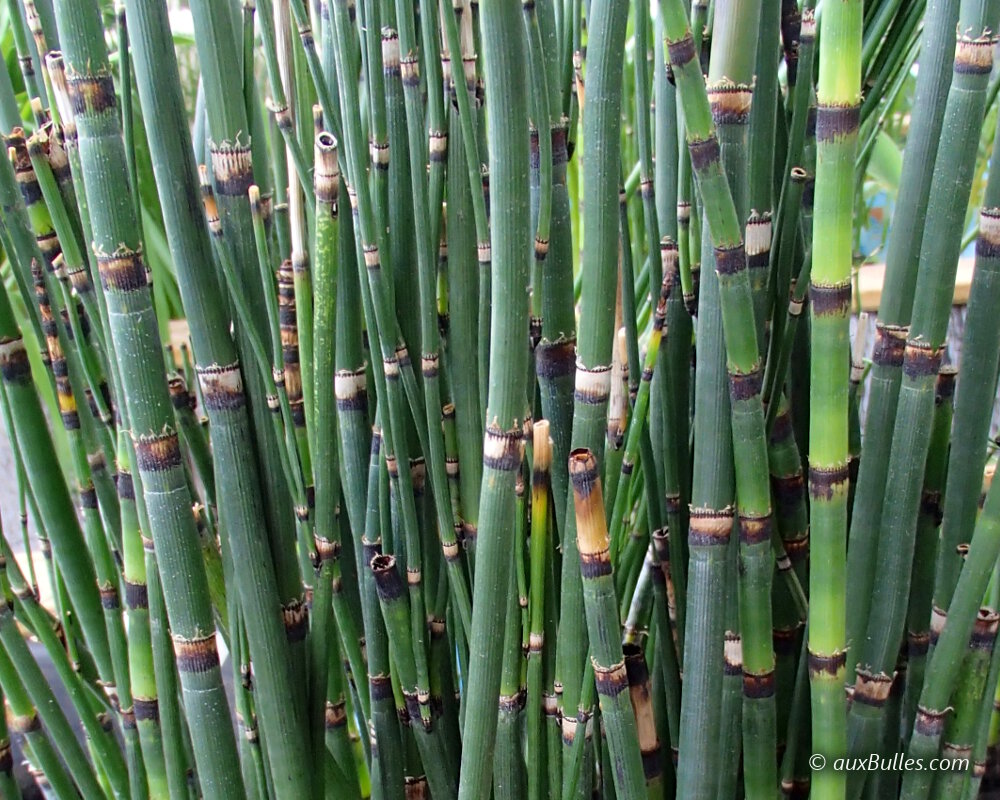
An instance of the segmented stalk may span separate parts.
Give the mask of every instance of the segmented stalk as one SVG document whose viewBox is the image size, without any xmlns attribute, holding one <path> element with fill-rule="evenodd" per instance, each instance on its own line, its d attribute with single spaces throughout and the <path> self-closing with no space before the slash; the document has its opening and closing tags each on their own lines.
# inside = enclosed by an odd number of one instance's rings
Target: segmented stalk
<svg viewBox="0 0 1000 800">
<path fill-rule="evenodd" d="M 732 408 L 733 444 L 742 457 L 737 459 L 735 472 L 740 523 L 741 560 L 746 564 L 740 590 L 746 720 L 744 730 L 746 748 L 761 755 L 751 757 L 755 770 L 749 777 L 754 792 L 765 792 L 776 783 L 770 754 L 774 752 L 774 662 L 771 640 L 770 584 L 772 571 L 770 545 L 771 516 L 770 493 L 767 477 L 763 409 L 760 403 L 760 364 L 741 227 L 721 160 L 712 115 L 736 120 L 748 110 L 749 92 L 743 88 L 715 93 L 715 111 L 711 110 L 703 79 L 695 59 L 694 42 L 680 3 L 671 3 L 664 8 L 664 31 L 670 60 L 683 105 L 692 166 L 700 186 L 715 257 L 715 271 L 718 276 Z M 726 540 L 730 529 L 717 514 L 718 520 L 705 541 Z"/>
<path fill-rule="evenodd" d="M 948 760 L 949 769 L 936 772 L 931 796 L 943 798 L 959 797 L 972 765 L 972 754 L 981 700 L 984 693 L 989 694 L 986 684 L 1000 616 L 990 608 L 982 608 L 978 613 L 958 680 L 955 695 L 952 701 L 953 709 L 948 718 L 942 740 L 941 757 Z"/>
<path fill-rule="evenodd" d="M 615 325 L 614 308 L 618 261 L 619 220 L 615 213 L 621 168 L 618 150 L 622 85 L 621 69 L 628 13 L 628 4 L 599 0 L 591 5 L 588 21 L 588 63 L 584 91 L 592 102 L 583 118 L 583 137 L 589 144 L 581 162 L 589 199 L 581 212 L 586 238 L 581 268 L 582 283 L 571 447 L 590 449 L 600 471 L 604 461 L 604 433 L 610 388 Z M 563 685 L 562 702 L 564 720 L 570 720 L 580 703 L 587 646 L 580 562 L 576 549 L 576 520 L 569 491 L 562 538 L 563 552 L 559 635 L 557 645 L 557 678 Z M 564 780 L 567 773 L 571 747 L 564 747 Z"/>
<path fill-rule="evenodd" d="M 942 134 L 947 93 L 953 77 L 949 68 L 953 61 L 955 40 L 952 34 L 958 21 L 959 3 L 954 0 L 930 0 L 920 44 L 923 55 L 917 81 L 894 219 L 896 223 L 890 227 L 887 245 L 885 278 L 878 316 L 865 428 L 872 431 L 892 429 L 896 415 L 904 346 L 910 321 L 925 220 L 933 219 L 928 215 L 932 176 Z M 864 635 L 875 577 L 877 534 L 880 525 L 892 437 L 877 436 L 866 439 L 860 464 L 850 528 L 856 533 L 851 539 L 848 556 L 849 570 L 856 590 L 847 594 L 848 640 L 856 643 Z"/>
<path fill-rule="evenodd" d="M 0 683 L 11 712 L 9 718 L 10 730 L 20 738 L 24 752 L 44 775 L 44 780 L 59 799 L 78 797 L 77 789 L 62 763 L 58 752 L 52 743 L 47 732 L 43 729 L 36 710 L 29 695 L 17 674 L 11 661 L 5 652 L 0 648 Z M 77 776 L 77 782 L 89 787 L 86 776 Z M 100 793 L 100 788 L 94 784 L 94 788 Z"/>
<path fill-rule="evenodd" d="M 948 617 L 928 663 L 912 735 L 907 752 L 907 757 L 933 758 L 938 754 L 951 700 L 977 618 L 977 613 L 997 556 L 1000 552 L 1000 482 L 993 481 L 975 528 L 970 545 L 950 606 Z M 901 797 L 910 800 L 927 797 L 935 774 L 914 771 L 904 773 Z"/>
<path fill-rule="evenodd" d="M 472 800 L 488 793 L 492 775 L 492 751 L 496 733 L 496 703 L 500 680 L 500 649 L 481 644 L 500 641 L 506 605 L 500 600 L 507 590 L 511 566 L 510 522 L 515 512 L 514 481 L 522 457 L 526 402 L 528 306 L 524 288 L 527 284 L 530 225 L 528 202 L 528 126 L 523 67 L 525 56 L 522 21 L 515 4 L 490 4 L 482 8 L 484 60 L 487 83 L 493 88 L 487 95 L 487 110 L 491 123 L 490 173 L 494 181 L 490 196 L 491 217 L 492 305 L 490 374 L 483 456 L 484 464 L 470 640 L 470 651 L 459 797 Z"/>
<path fill-rule="evenodd" d="M 211 247 L 205 226 L 192 200 L 198 195 L 198 182 L 187 133 L 176 63 L 165 32 L 168 27 L 164 5 L 156 2 L 131 10 L 136 83 L 149 126 L 148 134 L 160 198 L 179 276 L 179 283 L 192 334 L 200 391 L 211 426 L 217 488 L 223 525 L 233 560 L 236 589 L 240 598 L 250 654 L 258 668 L 255 698 L 263 727 L 283 730 L 281 737 L 267 736 L 264 740 L 272 772 L 281 792 L 307 791 L 309 777 L 305 762 L 301 709 L 296 700 L 284 622 L 278 610 L 279 597 L 269 549 L 258 523 L 263 514 L 256 461 L 244 456 L 250 445 L 249 418 L 236 348 L 225 332 L 225 318 L 219 284 L 204 266 L 209 260 Z M 155 83 L 158 100 L 152 100 Z"/>
<path fill-rule="evenodd" d="M 906 664 L 904 702 L 901 722 L 902 742 L 908 742 L 924 677 L 927 656 L 932 644 L 931 620 L 943 624 L 945 615 L 932 612 L 933 577 L 932 570 L 948 555 L 939 547 L 942 501 L 948 466 L 948 451 L 953 419 L 953 403 L 956 373 L 954 366 L 943 366 L 939 371 L 935 389 L 935 405 L 931 439 L 924 475 L 910 586 L 910 596 L 907 610 L 905 650 Z"/>
<path fill-rule="evenodd" d="M 885 488 L 876 564 L 878 579 L 872 590 L 869 620 L 857 655 L 867 671 L 859 673 L 855 690 L 864 696 L 870 685 L 882 683 L 892 672 L 903 631 L 922 481 L 919 466 L 925 463 L 930 441 L 935 381 L 941 361 L 960 246 L 959 226 L 970 193 L 975 160 L 974 148 L 981 131 L 988 72 L 992 67 L 993 29 L 1000 14 L 1000 4 L 992 0 L 966 0 L 961 7 L 952 86 L 949 92 L 944 121 L 944 136 L 935 167 L 927 216 L 944 226 L 942 234 L 926 229 L 921 251 L 912 321 L 902 355 L 902 377 Z M 850 715 L 852 754 L 870 753 L 881 717 L 877 694 L 873 705 L 853 702 Z"/>
<path fill-rule="evenodd" d="M 832 5 L 823 19 L 820 40 L 816 135 L 816 197 L 813 224 L 814 254 L 810 277 L 810 332 L 811 336 L 809 434 L 810 551 L 809 666 L 812 714 L 812 747 L 832 764 L 847 753 L 847 733 L 843 687 L 847 647 L 845 607 L 848 469 L 849 309 L 851 292 L 853 180 L 860 96 L 860 63 L 862 2 L 849 1 Z M 813 769 L 811 794 L 818 798 L 843 796 L 845 774 L 832 769 Z"/>
<path fill-rule="evenodd" d="M 644 793 L 645 779 L 635 718 L 627 690 L 629 686 L 622 647 L 607 529 L 598 463 L 593 454 L 586 449 L 574 449 L 570 456 L 569 471 L 577 520 L 576 531 L 591 652 L 590 657 L 594 672 L 609 757 L 612 764 L 615 790 L 620 797 L 638 798 Z"/>
<path fill-rule="evenodd" d="M 933 602 L 938 614 L 946 614 L 955 582 L 961 566 L 961 558 L 956 550 L 972 529 L 978 508 L 980 477 L 986 462 L 986 451 L 983 445 L 988 436 L 989 419 L 995 396 L 993 383 L 985 378 L 996 365 L 1000 356 L 1000 331 L 991 319 L 1000 291 L 997 270 L 1000 264 L 1000 177 L 990 171 L 979 216 L 979 229 L 975 251 L 975 264 L 962 341 L 962 355 L 959 367 L 958 381 L 961 388 L 955 402 L 956 423 L 947 464 L 948 469 L 941 523 L 941 540 L 936 572 Z M 994 141 L 992 160 L 1000 154 L 1000 144 Z"/>
<path fill-rule="evenodd" d="M 108 69 L 100 16 L 96 5 L 59 0 L 56 6 L 65 51 L 71 96 L 76 100 L 81 163 L 90 178 L 85 184 L 94 232 L 94 249 L 111 318 L 114 349 L 124 366 L 121 375 L 152 534 L 164 566 L 162 574 L 175 650 L 203 788 L 222 797 L 239 795 L 241 781 L 220 672 L 206 578 L 197 547 L 189 494 L 180 460 L 179 443 L 171 424 L 172 415 L 142 252 L 131 203 L 113 87 Z"/>
<path fill-rule="evenodd" d="M 547 753 L 543 739 L 543 650 L 545 646 L 546 584 L 551 575 L 550 567 L 551 557 L 549 502 L 550 485 L 549 470 L 552 454 L 552 442 L 549 436 L 550 426 L 548 420 L 542 419 L 533 424 L 533 462 L 531 503 L 529 603 L 529 634 L 527 660 L 525 719 L 527 752 L 533 755 L 529 758 L 527 787 L 529 800 L 539 800 L 546 795 L 544 778 Z"/>
</svg>

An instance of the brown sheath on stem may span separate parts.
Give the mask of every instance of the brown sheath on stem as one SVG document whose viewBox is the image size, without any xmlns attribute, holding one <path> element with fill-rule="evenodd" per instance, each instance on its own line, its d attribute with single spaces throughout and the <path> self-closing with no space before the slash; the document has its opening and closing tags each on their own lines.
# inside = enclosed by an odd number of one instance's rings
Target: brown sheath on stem
<svg viewBox="0 0 1000 800">
<path fill-rule="evenodd" d="M 611 569 L 609 553 L 609 540 L 600 478 L 596 459 L 590 449 L 583 448 L 572 451 L 569 458 L 569 473 L 573 488 L 577 525 L 577 540 L 583 578 L 609 573 Z"/>
</svg>

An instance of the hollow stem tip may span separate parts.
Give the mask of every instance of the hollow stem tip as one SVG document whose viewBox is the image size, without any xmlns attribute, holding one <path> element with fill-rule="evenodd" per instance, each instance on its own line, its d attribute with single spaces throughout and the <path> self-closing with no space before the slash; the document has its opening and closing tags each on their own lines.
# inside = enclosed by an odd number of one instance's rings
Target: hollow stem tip
<svg viewBox="0 0 1000 800">
<path fill-rule="evenodd" d="M 370 564 L 375 580 L 378 594 L 383 602 L 389 602 L 399 599 L 405 591 L 403 581 L 396 567 L 396 558 L 391 555 L 380 554 L 373 557 Z"/>
<path fill-rule="evenodd" d="M 604 509 L 601 481 L 597 462 L 591 450 L 584 448 L 572 450 L 569 457 L 569 472 L 574 494 L 574 502 L 577 524 L 577 542 L 581 560 L 585 562 L 595 561 L 608 562 L 609 541 Z"/>
<path fill-rule="evenodd" d="M 550 437 L 550 424 L 548 420 L 542 419 L 535 422 L 533 426 L 533 471 L 537 474 L 544 474 L 549 472 L 551 466 L 552 452 L 552 441 Z"/>
</svg>

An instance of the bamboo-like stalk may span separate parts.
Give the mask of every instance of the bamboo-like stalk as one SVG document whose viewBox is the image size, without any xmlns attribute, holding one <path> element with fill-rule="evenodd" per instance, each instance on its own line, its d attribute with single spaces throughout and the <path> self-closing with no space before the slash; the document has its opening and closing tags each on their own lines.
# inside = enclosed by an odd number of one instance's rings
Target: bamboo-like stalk
<svg viewBox="0 0 1000 800">
<path fill-rule="evenodd" d="M 675 565 L 672 577 L 678 603 L 678 651 L 683 651 L 685 621 L 687 518 L 690 494 L 689 395 L 692 330 L 691 320 L 685 308 L 681 281 L 677 207 L 678 189 L 678 123 L 675 91 L 668 78 L 663 52 L 662 19 L 657 15 L 655 30 L 654 63 L 654 140 L 655 144 L 654 183 L 660 231 L 663 235 L 660 243 L 661 273 L 671 273 L 672 290 L 668 300 L 666 325 L 671 334 L 666 338 L 665 368 L 653 379 L 653 407 L 663 409 L 663 441 L 668 443 L 664 458 L 664 487 L 667 525 L 673 534 L 670 538 L 670 562 Z M 654 420 L 650 430 L 653 441 L 658 426 Z"/>
<path fill-rule="evenodd" d="M 552 443 L 549 436 L 550 426 L 548 420 L 542 419 L 533 424 L 533 448 L 530 544 L 529 614 L 530 620 L 527 659 L 525 720 L 527 752 L 536 754 L 528 767 L 527 789 L 530 800 L 539 800 L 544 796 L 546 753 L 543 737 L 543 701 L 542 697 L 543 665 L 543 650 L 545 646 L 546 580 L 550 574 L 551 548 L 548 535 L 551 523 L 549 516 L 549 470 L 552 454 Z"/>
<path fill-rule="evenodd" d="M 873 588 L 870 614 L 858 659 L 878 684 L 892 673 L 904 625 L 921 485 L 920 472 L 912 466 L 925 463 L 930 441 L 934 382 L 940 362 L 950 306 L 949 289 L 953 285 L 961 239 L 954 228 L 949 235 L 926 235 L 921 247 L 920 264 L 931 265 L 918 276 L 913 318 L 903 355 L 903 372 L 886 483 L 877 559 L 879 580 Z M 953 82 L 949 93 L 944 122 L 946 136 L 935 168 L 928 211 L 930 218 L 953 225 L 968 202 L 975 159 L 969 151 L 980 135 L 987 70 L 992 63 L 992 28 L 1000 12 L 1000 6 L 990 0 L 966 0 L 960 10 L 960 29 L 965 32 L 957 36 Z M 880 702 L 870 705 L 854 702 L 851 709 L 852 754 L 870 751 L 881 717 Z M 855 692 L 865 692 L 871 682 L 860 672 Z"/>
<path fill-rule="evenodd" d="M 846 560 L 848 465 L 848 311 L 850 295 L 853 166 L 857 139 L 857 118 L 860 95 L 861 2 L 847 2 L 834 5 L 823 19 L 820 40 L 816 135 L 816 202 L 813 229 L 814 255 L 810 277 L 811 356 L 809 430 L 810 549 L 809 668 L 812 705 L 812 747 L 832 764 L 847 751 L 846 709 L 843 690 L 847 646 L 844 595 Z M 811 795 L 820 798 L 843 796 L 846 775 L 834 770 L 813 769 Z"/>
<path fill-rule="evenodd" d="M 570 456 L 569 469 L 577 521 L 576 530 L 593 667 L 609 755 L 612 763 L 615 790 L 621 797 L 639 797 L 644 791 L 645 781 L 635 718 L 629 696 L 625 693 L 628 688 L 627 672 L 621 642 L 607 527 L 605 521 L 604 504 L 597 460 L 589 450 L 575 449 Z"/>
<path fill-rule="evenodd" d="M 278 609 L 278 592 L 266 542 L 256 526 L 263 513 L 258 494 L 251 488 L 258 484 L 256 463 L 243 455 L 251 440 L 236 349 L 224 331 L 223 305 L 214 275 L 202 267 L 211 257 L 206 227 L 191 200 L 198 195 L 198 184 L 184 122 L 175 61 L 165 44 L 166 10 L 162 4 L 149 4 L 131 10 L 135 67 L 140 99 L 149 121 L 148 134 L 167 227 L 171 232 L 183 299 L 191 327 L 202 396 L 210 419 L 219 499 L 245 621 L 250 652 L 258 668 L 256 702 L 265 728 L 284 731 L 279 737 L 264 737 L 272 772 L 281 792 L 301 793 L 308 784 L 300 709 L 294 697 L 284 626 Z M 159 101 L 152 102 L 153 81 L 159 81 Z"/>
<path fill-rule="evenodd" d="M 490 171 L 493 181 L 490 197 L 493 311 L 490 339 L 492 352 L 483 454 L 484 466 L 477 551 L 477 578 L 474 585 L 466 716 L 458 797 L 469 800 L 483 796 L 492 782 L 492 745 L 496 734 L 495 708 L 500 676 L 500 651 L 496 648 L 480 649 L 481 643 L 499 641 L 505 606 L 499 601 L 507 587 L 511 566 L 511 549 L 504 533 L 515 510 L 514 478 L 522 457 L 526 402 L 528 309 L 523 287 L 527 285 L 527 256 L 529 251 L 527 102 L 522 67 L 525 56 L 522 22 L 513 4 L 488 4 L 482 8 L 485 81 L 495 88 L 487 96 L 487 108 L 495 144 L 490 153 Z"/>
<path fill-rule="evenodd" d="M 901 722 L 902 742 L 908 742 L 924 677 L 927 656 L 931 645 L 931 630 L 933 582 L 931 572 L 936 562 L 940 564 L 939 530 L 941 522 L 941 500 L 948 468 L 948 447 L 953 419 L 953 401 L 956 374 L 954 367 L 945 366 L 940 369 L 935 389 L 935 407 L 931 440 L 925 468 L 911 579 L 909 604 L 907 608 L 905 689 Z M 934 619 L 944 622 L 939 615 L 934 614 Z"/>
<path fill-rule="evenodd" d="M 988 742 L 992 715 L 994 709 L 995 687 L 1000 676 L 1000 651 L 995 647 L 995 640 L 990 662 L 989 671 L 986 678 L 985 689 L 979 702 L 972 754 L 972 767 L 962 792 L 962 800 L 971 800 L 979 796 L 979 790 L 987 769 Z"/>
<path fill-rule="evenodd" d="M 886 284 L 877 322 L 866 424 L 870 430 L 886 430 L 892 427 L 895 419 L 906 327 L 910 321 L 923 228 L 922 222 L 927 216 L 932 175 L 941 137 L 947 93 L 952 79 L 949 69 L 954 54 L 952 33 L 958 20 L 959 4 L 952 0 L 931 0 L 921 38 L 921 50 L 925 55 L 918 77 L 899 193 L 900 202 L 893 217 L 899 222 L 891 228 L 887 245 Z M 849 573 L 857 576 L 856 590 L 848 594 L 848 641 L 860 641 L 868 615 L 874 578 L 876 535 L 880 523 L 891 442 L 890 437 L 873 437 L 865 446 L 859 469 L 856 494 L 851 517 L 851 528 L 858 533 L 852 538 L 848 553 Z"/>
<path fill-rule="evenodd" d="M 779 89 L 777 77 L 780 58 L 781 8 L 778 2 L 760 4 L 761 17 L 759 25 L 762 41 L 757 44 L 755 74 L 756 84 L 748 131 L 748 185 L 747 202 L 750 215 L 747 226 L 748 240 L 751 230 L 755 232 L 753 252 L 748 248 L 748 266 L 750 270 L 758 324 L 758 342 L 765 347 L 765 322 L 768 316 L 769 299 L 766 292 L 769 278 L 769 265 L 773 234 L 773 223 L 775 157 L 772 142 L 776 129 Z"/>
<path fill-rule="evenodd" d="M 204 89 L 208 139 L 207 148 L 220 211 L 221 237 L 217 243 L 228 255 L 235 272 L 241 276 L 240 287 L 252 312 L 252 321 L 235 325 L 237 350 L 243 363 L 253 365 L 253 335 L 262 335 L 270 318 L 265 288 L 274 288 L 260 281 L 247 190 L 252 182 L 262 186 L 268 175 L 260 163 L 260 149 L 257 140 L 259 108 L 248 108 L 242 93 L 226 90 L 242 78 L 233 19 L 215 4 L 198 2 L 191 5 Z M 303 592 L 292 528 L 299 519 L 293 509 L 296 487 L 282 465 L 284 445 L 276 433 L 268 406 L 269 383 L 262 373 L 248 368 L 243 378 L 260 471 L 267 535 L 286 619 L 302 621 Z M 274 10 L 261 2 L 261 21 Z M 284 219 L 277 227 L 287 234 L 290 221 Z M 294 643 L 293 651 L 302 647 L 301 641 Z"/>
<path fill-rule="evenodd" d="M 976 620 L 980 603 L 996 558 L 1000 550 L 1000 483 L 993 482 L 976 525 L 968 552 L 950 606 L 948 619 L 940 633 L 937 644 L 929 660 L 912 735 L 907 752 L 908 757 L 933 758 L 938 754 L 950 702 Z M 928 797 L 935 774 L 913 771 L 903 774 L 901 797 L 908 799 Z"/>
<path fill-rule="evenodd" d="M 994 367 L 1000 355 L 1000 332 L 987 321 L 990 308 L 995 307 L 996 293 L 1000 290 L 995 272 L 1000 254 L 1000 178 L 990 173 L 980 210 L 979 231 L 976 243 L 975 270 L 970 293 L 958 380 L 962 388 L 955 402 L 956 423 L 948 459 L 947 484 L 942 488 L 944 499 L 941 523 L 941 535 L 933 602 L 939 614 L 946 614 L 961 562 L 956 550 L 974 524 L 977 509 L 980 478 L 987 459 L 983 444 L 988 436 L 987 422 L 994 399 L 991 381 L 980 379 Z M 994 142 L 993 152 L 1000 155 L 1000 144 Z"/>
<path fill-rule="evenodd" d="M 318 566 L 313 598 L 313 611 L 311 639 L 312 655 L 310 728 L 314 762 L 322 763 L 325 752 L 325 736 L 320 736 L 318 722 L 327 718 L 317 713 L 320 698 L 327 699 L 331 657 L 338 650 L 329 638 L 334 584 L 341 581 L 340 557 L 341 541 L 336 505 L 340 495 L 336 402 L 334 386 L 329 376 L 335 371 L 336 337 L 335 316 L 338 280 L 339 244 L 338 200 L 340 179 L 336 141 L 331 134 L 323 132 L 316 137 L 314 160 L 315 170 L 314 179 L 317 202 L 315 217 L 313 336 L 314 350 L 314 429 L 312 433 L 313 475 L 315 491 L 315 543 Z M 314 784 L 322 787 L 325 775 L 314 776 Z"/>
<path fill-rule="evenodd" d="M 636 729 L 646 782 L 647 796 L 653 798 L 662 796 L 664 789 L 661 745 L 656 728 L 651 683 L 647 660 L 640 647 L 633 645 L 625 645 L 623 649 L 631 703 L 636 722 Z"/>
<path fill-rule="evenodd" d="M 163 750 L 162 732 L 159 720 L 159 706 L 155 681 L 149 615 L 145 560 L 135 500 L 135 492 L 128 449 L 123 431 L 118 456 L 117 488 L 122 511 L 123 575 L 124 596 L 129 635 L 128 639 L 131 688 L 135 720 L 146 770 L 150 798 L 169 798 L 169 787 Z"/>
<path fill-rule="evenodd" d="M 402 796 L 403 770 L 401 731 L 393 699 L 389 673 L 389 645 L 384 621 L 379 611 L 373 571 L 367 567 L 362 574 L 366 638 L 369 671 L 368 682 L 372 711 L 372 771 L 373 791 L 385 798 L 398 798 Z M 381 433 L 377 425 L 373 430 L 367 492 L 366 525 L 362 542 L 366 567 L 381 552 L 379 539 L 381 507 L 379 500 L 379 481 L 381 462 Z"/>
<path fill-rule="evenodd" d="M 94 228 L 94 249 L 100 268 L 111 319 L 115 353 L 135 370 L 122 370 L 122 379 L 153 537 L 164 565 L 163 576 L 175 647 L 203 785 L 220 796 L 238 795 L 240 784 L 234 741 L 228 730 L 227 704 L 221 682 L 205 573 L 195 543 L 189 496 L 181 468 L 177 437 L 170 424 L 172 415 L 155 330 L 155 323 L 127 184 L 115 101 L 107 70 L 107 58 L 97 6 L 60 2 L 56 5 L 73 96 L 79 99 L 77 117 L 81 162 L 95 176 L 85 184 Z"/>
<path fill-rule="evenodd" d="M 968 647 L 961 669 L 953 702 L 954 710 L 949 716 L 942 739 L 941 757 L 949 763 L 948 770 L 939 770 L 935 775 L 931 796 L 945 798 L 959 796 L 972 766 L 972 755 L 981 699 L 984 693 L 988 694 L 986 683 L 997 632 L 998 614 L 990 609 L 982 608 L 977 616 Z"/>
<path fill-rule="evenodd" d="M 727 551 L 733 527 L 734 484 L 730 401 L 725 387 L 724 356 L 721 338 L 722 317 L 718 280 L 711 269 L 701 278 L 698 293 L 697 339 L 700 343 L 697 356 L 699 367 L 694 376 L 694 405 L 693 436 L 702 444 L 693 452 L 689 527 L 683 662 L 688 679 L 681 700 L 679 755 L 678 792 L 695 797 L 713 797 L 720 770 L 717 746 L 720 737 L 722 684 L 724 665 L 723 640 L 725 633 L 725 582 Z M 699 755 L 688 760 L 687 753 Z"/>
<path fill-rule="evenodd" d="M 705 202 L 706 218 L 712 241 L 719 281 L 732 405 L 733 443 L 739 443 L 746 456 L 736 461 L 736 481 L 740 520 L 741 558 L 747 565 L 740 592 L 744 641 L 744 695 L 747 709 L 746 746 L 762 754 L 754 760 L 753 791 L 771 791 L 764 788 L 777 782 L 769 765 L 774 746 L 773 653 L 771 643 L 770 579 L 772 573 L 770 547 L 770 491 L 761 469 L 766 462 L 763 410 L 759 402 L 760 369 L 753 315 L 747 313 L 752 307 L 741 228 L 720 161 L 720 153 L 702 77 L 696 67 L 693 40 L 680 4 L 672 3 L 663 10 L 668 53 L 685 111 L 686 132 L 693 166 Z M 717 114 L 740 116 L 749 99 L 745 89 L 715 96 Z"/>
<path fill-rule="evenodd" d="M 610 386 L 613 347 L 615 283 L 617 277 L 619 224 L 615 211 L 621 167 L 616 147 L 596 147 L 583 156 L 582 169 L 590 200 L 583 207 L 582 222 L 587 238 L 581 266 L 582 279 L 571 447 L 591 449 L 600 470 L 604 461 L 604 432 Z M 591 5 L 588 23 L 588 66 L 584 87 L 585 95 L 596 99 L 583 117 L 583 139 L 592 142 L 618 142 L 620 133 L 621 63 L 625 40 L 628 9 L 625 4 L 602 1 Z M 557 678 L 562 684 L 563 719 L 570 719 L 580 703 L 587 646 L 580 562 L 576 549 L 576 528 L 571 496 L 567 491 L 565 522 L 561 535 L 563 552 L 560 614 L 565 623 L 559 626 L 557 649 Z M 570 748 L 564 748 L 564 781 Z"/>
<path fill-rule="evenodd" d="M 465 537 L 466 525 L 478 531 L 479 499 L 482 471 L 483 420 L 480 413 L 478 353 L 460 343 L 474 340 L 478 329 L 478 277 L 475 230 L 464 222 L 473 211 L 473 200 L 465 167 L 464 133 L 460 125 L 459 112 L 452 107 L 450 117 L 447 186 L 446 228 L 447 232 L 447 272 L 449 299 L 449 332 L 452 343 L 448 353 L 448 369 L 456 411 L 456 425 L 458 433 L 460 497 L 459 537 Z M 457 92 L 466 92 L 460 82 L 452 88 Z"/>
<path fill-rule="evenodd" d="M 518 554 L 515 547 L 515 566 L 510 575 L 509 588 L 504 602 L 506 612 L 502 644 L 502 665 L 498 701 L 496 752 L 493 774 L 494 796 L 499 800 L 515 800 L 526 795 L 526 786 L 524 764 L 521 753 L 522 708 L 525 697 L 521 681 L 521 616 L 518 602 L 517 573 L 522 569 L 518 563 Z M 515 525 L 516 541 L 523 542 L 526 537 L 526 513 L 525 490 L 523 478 L 520 474 L 516 480 L 515 494 L 517 499 Z"/>
<path fill-rule="evenodd" d="M 59 799 L 77 797 L 78 793 L 73 781 L 60 760 L 58 752 L 50 740 L 49 735 L 42 727 L 31 699 L 17 675 L 13 664 L 5 652 L 0 649 L 0 682 L 11 711 L 9 729 L 20 737 L 25 754 L 30 756 L 45 777 L 45 781 Z M 78 781 L 87 779 L 77 776 Z"/>
</svg>

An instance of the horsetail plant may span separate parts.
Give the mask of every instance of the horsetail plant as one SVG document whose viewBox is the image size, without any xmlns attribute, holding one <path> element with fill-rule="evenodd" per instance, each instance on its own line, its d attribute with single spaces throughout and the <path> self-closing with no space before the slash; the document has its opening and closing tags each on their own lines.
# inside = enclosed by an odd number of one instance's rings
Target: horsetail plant
<svg viewBox="0 0 1000 800">
<path fill-rule="evenodd" d="M 95 0 L 9 0 L 1 17 L 0 120 L 7 158 L 0 166 L 0 403 L 13 465 L 0 500 L 26 536 L 0 535 L 0 796 L 27 796 L 30 780 L 53 798 L 575 798 L 974 797 L 994 769 L 999 490 L 991 482 L 998 351 L 994 279 L 998 213 L 993 65 L 998 0 L 812 0 L 424 2 L 363 0 L 190 2 L 193 37 L 180 35 L 165 0 L 125 1 L 109 16 Z M 962 243 L 977 240 L 964 324 L 948 326 Z M 866 279 L 880 256 L 887 262 L 869 363 Z M 885 771 L 844 771 L 839 760 L 875 754 Z M 904 757 L 943 761 L 939 770 L 907 771 Z"/>
<path fill-rule="evenodd" d="M 860 90 L 861 2 L 845 2 L 832 7 L 821 28 L 816 129 L 817 150 L 812 269 L 810 275 L 811 343 L 809 469 L 811 553 L 817 555 L 810 572 L 809 676 L 811 688 L 814 750 L 832 762 L 847 752 L 847 733 L 843 693 L 846 635 L 842 588 L 845 583 L 848 473 L 847 396 L 849 389 L 848 309 L 850 300 L 852 186 Z M 817 797 L 842 796 L 844 775 L 833 770 L 814 770 L 811 793 Z"/>
</svg>

